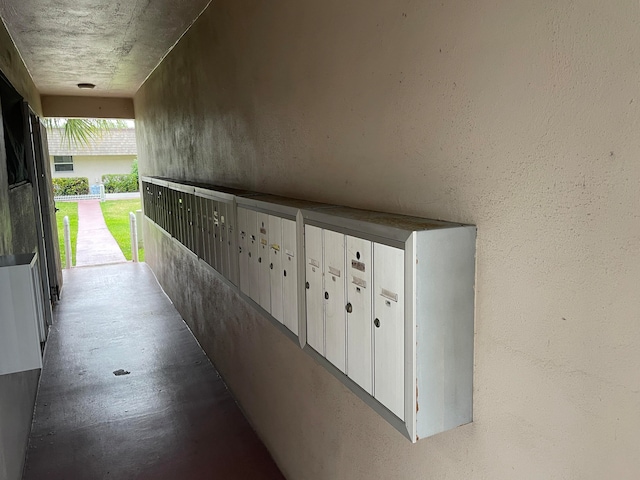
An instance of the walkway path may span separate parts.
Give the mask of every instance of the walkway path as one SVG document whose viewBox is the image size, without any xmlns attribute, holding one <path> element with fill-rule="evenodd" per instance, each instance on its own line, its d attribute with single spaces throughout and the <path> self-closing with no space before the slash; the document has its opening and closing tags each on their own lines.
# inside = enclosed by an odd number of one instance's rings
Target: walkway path
<svg viewBox="0 0 640 480">
<path fill-rule="evenodd" d="M 120 248 L 108 229 L 104 220 L 99 200 L 85 200 L 78 202 L 78 230 L 76 248 L 76 266 L 83 266 L 127 262 Z"/>
<path fill-rule="evenodd" d="M 55 317 L 46 348 L 25 470 L 24 480 L 57 479 L 80 479 L 197 480 L 202 479 L 249 480 L 284 479 L 268 452 L 244 417 L 216 371 L 169 300 L 163 293 L 146 263 L 128 263 L 64 270 L 64 295 L 54 311 Z"/>
</svg>

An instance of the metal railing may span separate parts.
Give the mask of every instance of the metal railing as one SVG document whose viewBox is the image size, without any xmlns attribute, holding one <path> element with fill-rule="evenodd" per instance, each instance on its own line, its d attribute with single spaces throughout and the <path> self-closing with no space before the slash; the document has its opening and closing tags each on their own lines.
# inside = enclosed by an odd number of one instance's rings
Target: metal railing
<svg viewBox="0 0 640 480">
<path fill-rule="evenodd" d="M 130 225 L 131 247 L 132 262 L 139 262 L 138 255 L 138 237 L 136 215 L 132 212 L 129 213 Z"/>
<path fill-rule="evenodd" d="M 69 217 L 65 216 L 63 219 L 63 233 L 64 239 L 65 261 L 65 268 L 70 269 L 72 266 L 72 256 L 71 243 L 70 226 Z"/>
</svg>

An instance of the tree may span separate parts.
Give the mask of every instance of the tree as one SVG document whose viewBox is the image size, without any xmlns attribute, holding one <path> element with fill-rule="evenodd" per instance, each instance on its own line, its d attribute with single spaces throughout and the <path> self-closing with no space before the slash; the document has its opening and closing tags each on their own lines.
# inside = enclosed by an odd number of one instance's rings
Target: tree
<svg viewBox="0 0 640 480">
<path fill-rule="evenodd" d="M 71 119 L 55 118 L 45 118 L 44 123 L 47 129 L 59 128 L 62 129 L 62 141 L 67 142 L 69 147 L 73 145 L 78 147 L 90 145 L 92 141 L 101 138 L 107 131 L 117 128 L 126 128 L 126 123 L 121 120 L 99 119 L 83 119 L 75 118 Z"/>
</svg>

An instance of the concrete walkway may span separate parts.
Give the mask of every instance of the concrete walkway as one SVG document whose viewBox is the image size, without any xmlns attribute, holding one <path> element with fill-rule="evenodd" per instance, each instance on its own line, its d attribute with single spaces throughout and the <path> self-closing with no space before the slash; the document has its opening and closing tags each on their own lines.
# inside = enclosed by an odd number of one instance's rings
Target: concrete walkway
<svg viewBox="0 0 640 480">
<path fill-rule="evenodd" d="M 47 343 L 23 480 L 61 479 L 168 480 L 222 479 L 227 480 L 285 480 L 273 460 L 245 418 L 218 374 L 167 297 L 163 292 L 146 263 L 128 263 L 64 270 L 64 295 L 54 311 L 54 321 Z"/>
<path fill-rule="evenodd" d="M 76 248 L 76 266 L 84 266 L 126 262 L 126 260 L 116 241 L 109 231 L 104 220 L 99 200 L 85 200 L 78 202 L 78 230 Z"/>
</svg>

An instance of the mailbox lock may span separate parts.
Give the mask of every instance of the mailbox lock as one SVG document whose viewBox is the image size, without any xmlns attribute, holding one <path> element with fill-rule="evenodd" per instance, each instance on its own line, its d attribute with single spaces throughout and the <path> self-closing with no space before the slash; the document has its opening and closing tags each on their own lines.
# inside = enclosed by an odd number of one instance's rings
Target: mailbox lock
<svg viewBox="0 0 640 480">
<path fill-rule="evenodd" d="M 352 313 L 352 305 L 351 303 L 347 303 L 346 308 L 347 313 Z"/>
<path fill-rule="evenodd" d="M 305 284 L 305 288 L 308 289 L 310 288 L 309 282 L 306 282 Z"/>
<path fill-rule="evenodd" d="M 259 257 L 258 262 L 261 263 L 261 257 Z"/>
<path fill-rule="evenodd" d="M 325 294 L 324 295 L 325 299 L 329 299 L 329 292 L 325 291 Z"/>
<path fill-rule="evenodd" d="M 270 269 L 273 269 L 273 263 L 270 264 Z"/>
<path fill-rule="evenodd" d="M 380 320 L 377 318 L 375 318 L 374 323 L 375 326 L 379 328 L 380 326 Z"/>
</svg>

